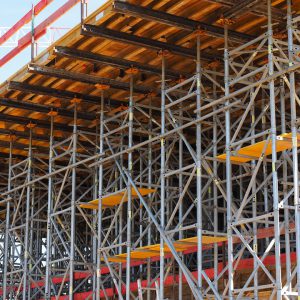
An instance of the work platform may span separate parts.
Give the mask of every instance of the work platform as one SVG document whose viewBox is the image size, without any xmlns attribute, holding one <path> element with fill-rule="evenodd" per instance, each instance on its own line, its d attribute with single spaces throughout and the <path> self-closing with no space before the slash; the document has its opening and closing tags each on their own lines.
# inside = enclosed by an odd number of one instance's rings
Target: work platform
<svg viewBox="0 0 300 300">
<path fill-rule="evenodd" d="M 102 208 L 104 209 L 107 207 L 113 207 L 118 205 L 121 203 L 126 203 L 128 200 L 128 195 L 127 188 L 123 190 L 114 192 L 114 193 L 109 194 L 102 197 Z M 85 204 L 81 204 L 80 206 L 81 208 L 92 209 L 98 209 L 99 198 L 94 200 L 90 201 Z M 142 197 L 153 193 L 157 190 L 153 189 L 139 188 L 138 190 Z M 133 199 L 134 199 L 138 198 L 138 194 L 134 188 L 131 188 L 131 194 Z"/>
<path fill-rule="evenodd" d="M 160 244 L 154 244 L 156 245 L 151 245 L 137 248 L 130 252 L 130 256 L 133 260 L 139 260 L 148 259 L 159 256 L 161 251 Z M 174 241 L 173 244 L 174 247 L 177 252 L 181 252 L 186 251 L 192 249 L 196 247 L 198 243 L 197 241 L 197 237 L 192 237 L 188 238 Z M 228 238 L 224 237 L 205 236 L 205 234 L 202 238 L 202 244 L 207 245 L 215 243 L 225 242 Z M 127 253 L 123 253 L 115 256 L 110 257 L 107 259 L 111 262 L 119 263 L 126 262 Z M 163 250 L 165 254 L 170 254 L 171 252 L 168 246 L 164 246 Z"/>
<path fill-rule="evenodd" d="M 263 157 L 268 156 L 272 154 L 272 143 L 271 139 L 270 139 L 252 144 L 231 152 L 230 159 L 232 163 L 244 163 L 248 162 L 252 160 L 257 160 Z M 292 135 L 291 133 L 285 133 L 276 137 L 276 154 L 283 151 L 292 149 L 293 144 Z M 297 134 L 296 140 L 295 142 L 298 148 L 300 145 L 300 134 Z M 226 159 L 226 153 L 216 157 L 224 162 Z"/>
</svg>

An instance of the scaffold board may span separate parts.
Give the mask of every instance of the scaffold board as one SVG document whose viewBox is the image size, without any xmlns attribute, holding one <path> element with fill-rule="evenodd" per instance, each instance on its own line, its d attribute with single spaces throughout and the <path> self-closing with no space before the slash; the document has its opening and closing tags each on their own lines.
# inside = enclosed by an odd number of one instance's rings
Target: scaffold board
<svg viewBox="0 0 300 300">
<path fill-rule="evenodd" d="M 103 196 L 102 200 L 102 204 L 103 208 L 110 207 L 112 207 L 118 205 L 122 202 L 122 198 L 124 203 L 128 201 L 127 190 L 128 189 L 124 189 L 113 193 L 106 195 Z M 81 208 L 94 209 L 98 209 L 98 205 L 99 199 L 96 199 L 81 205 L 80 206 Z M 143 188 L 138 188 L 139 193 L 143 196 L 145 196 L 155 192 L 157 190 L 153 189 Z M 138 198 L 137 191 L 133 188 L 131 190 L 133 200 L 134 199 Z"/>
<path fill-rule="evenodd" d="M 243 147 L 236 151 L 232 151 L 231 157 L 230 158 L 232 163 L 244 163 L 248 162 L 252 160 L 258 160 L 262 153 L 265 148 L 265 156 L 272 154 L 272 142 L 270 138 L 266 147 L 265 146 L 267 140 L 262 141 L 248 146 Z M 292 133 L 283 133 L 285 134 L 278 135 L 276 139 L 276 152 L 281 152 L 292 148 L 293 143 L 292 140 Z M 226 154 L 225 153 L 216 157 L 220 160 L 225 161 L 226 159 Z M 297 137 L 298 142 L 297 145 L 300 145 L 300 134 L 298 134 Z"/>
<path fill-rule="evenodd" d="M 130 252 L 130 258 L 138 260 L 151 258 L 160 255 L 160 243 L 152 245 L 141 247 L 135 249 Z M 188 250 L 197 246 L 197 236 L 183 239 L 175 241 L 173 244 L 174 247 L 177 252 L 180 252 Z M 227 241 L 227 237 L 223 236 L 212 236 L 202 235 L 202 244 L 211 244 L 216 243 L 223 242 Z M 125 262 L 126 260 L 127 253 L 123 253 L 118 255 L 107 258 L 111 262 Z M 164 245 L 164 253 L 171 253 L 171 251 L 167 245 Z"/>
</svg>

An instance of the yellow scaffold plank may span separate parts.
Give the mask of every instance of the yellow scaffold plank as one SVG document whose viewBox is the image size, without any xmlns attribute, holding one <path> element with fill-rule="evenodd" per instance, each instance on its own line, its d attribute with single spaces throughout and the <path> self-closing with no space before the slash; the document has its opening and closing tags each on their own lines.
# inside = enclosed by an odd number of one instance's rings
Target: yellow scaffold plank
<svg viewBox="0 0 300 300">
<path fill-rule="evenodd" d="M 231 158 L 232 163 L 243 163 L 248 162 L 252 160 L 259 159 L 265 147 L 267 140 L 265 140 L 260 142 L 241 148 L 235 152 L 232 153 Z M 281 152 L 292 148 L 292 133 L 285 133 L 278 136 L 276 142 L 276 152 Z M 272 143 L 270 139 L 266 147 L 265 156 L 272 154 Z M 226 159 L 226 153 L 216 157 L 224 162 Z M 298 134 L 297 137 L 298 142 L 297 145 L 300 146 L 300 134 Z"/>
<path fill-rule="evenodd" d="M 147 246 L 140 247 L 130 252 L 131 258 L 136 260 L 152 258 L 160 255 L 160 244 L 156 244 Z M 173 243 L 174 247 L 177 252 L 180 252 L 188 250 L 196 246 L 197 244 L 197 236 L 189 238 L 178 240 Z M 225 242 L 228 238 L 224 236 L 220 237 L 220 236 L 216 237 L 212 236 L 202 236 L 202 244 L 209 244 L 221 242 Z M 123 253 L 109 258 L 108 260 L 111 262 L 125 262 L 127 254 Z M 171 253 L 169 247 L 165 244 L 164 249 L 164 253 Z"/>
<path fill-rule="evenodd" d="M 128 190 L 124 189 L 119 191 L 103 196 L 102 201 L 103 208 L 108 207 L 112 207 L 117 205 L 120 204 L 124 196 L 124 201 L 122 202 L 128 202 L 127 191 Z M 98 209 L 98 203 L 99 201 L 100 200 L 96 199 L 81 205 L 80 206 L 81 208 L 94 209 Z M 155 189 L 139 188 L 138 189 L 139 191 L 142 196 L 146 196 L 147 195 L 155 192 L 156 190 Z M 139 197 L 138 196 L 136 191 L 133 187 L 131 190 L 132 196 L 134 199 Z"/>
</svg>

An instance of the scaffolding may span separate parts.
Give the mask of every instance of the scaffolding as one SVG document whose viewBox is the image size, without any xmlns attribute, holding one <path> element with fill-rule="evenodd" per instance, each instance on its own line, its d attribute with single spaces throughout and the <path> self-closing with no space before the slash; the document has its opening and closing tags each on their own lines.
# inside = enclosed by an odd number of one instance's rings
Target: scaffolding
<svg viewBox="0 0 300 300">
<path fill-rule="evenodd" d="M 260 3 L 256 1 L 171 1 L 132 1 L 110 1 L 89 17 L 84 16 L 85 1 L 82 1 L 81 24 L 4 84 L 0 90 L 0 120 L 7 125 L 0 128 L 1 174 L 0 199 L 0 299 L 148 299 L 300 299 L 300 218 L 298 148 L 300 137 L 298 113 L 300 102 L 298 81 L 300 66 L 299 4 L 289 0 Z"/>
</svg>

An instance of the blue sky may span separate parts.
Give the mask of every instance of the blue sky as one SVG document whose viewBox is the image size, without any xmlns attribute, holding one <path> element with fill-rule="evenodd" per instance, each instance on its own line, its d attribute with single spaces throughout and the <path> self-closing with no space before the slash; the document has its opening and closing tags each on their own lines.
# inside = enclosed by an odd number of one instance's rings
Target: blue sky
<svg viewBox="0 0 300 300">
<path fill-rule="evenodd" d="M 1 0 L 0 18 L 0 27 L 11 27 L 26 13 L 31 9 L 32 5 L 38 3 L 40 0 Z M 23 66 L 29 62 L 30 58 L 30 46 L 12 60 L 2 67 L 0 69 L 0 83 L 1 83 Z M 80 6 L 78 3 L 77 5 L 53 24 L 50 26 L 56 27 L 71 28 L 80 22 Z M 55 0 L 35 18 L 35 26 L 37 25 L 50 15 L 57 9 L 68 1 L 66 0 Z M 88 14 L 90 14 L 103 4 L 106 0 L 88 0 Z M 11 50 L 13 49 L 13 47 L 7 48 L 0 47 L 0 57 L 2 57 Z M 61 33 L 67 32 L 65 30 L 61 31 Z M 54 37 L 58 37 L 57 33 Z M 25 25 L 30 27 L 30 24 Z"/>
</svg>

